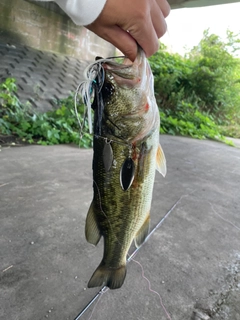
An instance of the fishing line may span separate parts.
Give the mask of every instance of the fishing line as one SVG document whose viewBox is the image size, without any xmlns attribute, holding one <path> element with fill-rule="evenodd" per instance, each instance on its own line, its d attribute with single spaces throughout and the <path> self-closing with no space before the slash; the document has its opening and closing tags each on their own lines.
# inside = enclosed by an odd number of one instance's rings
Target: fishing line
<svg viewBox="0 0 240 320">
<path fill-rule="evenodd" d="M 214 208 L 211 202 L 208 203 L 210 204 L 213 211 L 216 215 L 217 215 L 224 221 L 231 225 L 239 231 L 240 231 L 240 228 L 232 223 L 232 222 L 222 217 Z"/>
<path fill-rule="evenodd" d="M 143 280 L 144 278 L 148 284 L 148 287 L 149 291 L 157 295 L 159 298 L 161 306 L 163 309 L 166 315 L 169 320 L 173 320 L 172 319 L 163 303 L 161 295 L 156 291 L 151 288 L 151 283 L 149 279 L 145 276 L 144 270 L 142 264 L 138 261 L 132 258 L 132 261 L 139 265 L 141 269 L 142 273 Z"/>
<path fill-rule="evenodd" d="M 176 207 L 182 199 L 183 198 L 189 196 L 189 193 L 188 195 L 184 195 L 180 197 L 170 209 L 158 223 L 152 230 L 146 238 L 143 244 L 139 247 L 135 249 L 133 253 L 129 256 L 127 260 L 127 264 L 132 260 L 140 249 L 149 239 L 152 235 L 163 223 L 166 219 Z M 90 301 L 82 310 L 77 316 L 74 320 L 79 320 L 82 316 L 90 307 L 98 298 L 99 296 L 108 291 L 109 288 L 107 286 L 103 286 L 99 291 Z M 191 193 L 192 194 L 194 191 Z M 92 313 L 91 316 L 92 318 Z"/>
<path fill-rule="evenodd" d="M 112 61 L 120 58 L 125 59 L 125 56 L 118 56 L 116 57 L 102 58 L 98 59 L 87 66 L 84 71 L 83 74 L 85 80 L 80 83 L 77 87 L 74 97 L 74 109 L 75 113 L 80 129 L 80 140 L 83 134 L 83 130 L 85 123 L 86 116 L 87 114 L 88 121 L 89 133 L 92 134 L 92 115 L 91 110 L 92 104 L 91 100 L 92 96 L 96 94 L 97 97 L 101 91 L 104 83 L 105 77 L 105 72 L 103 64 L 106 63 L 112 67 L 112 71 L 114 66 L 118 68 L 128 68 L 132 65 L 119 65 L 119 63 Z M 86 107 L 84 118 L 81 124 L 77 108 L 78 102 L 78 98 L 79 94 L 81 96 L 82 100 Z"/>
<path fill-rule="evenodd" d="M 92 311 L 89 318 L 87 319 L 90 320 L 91 320 L 92 317 L 96 308 L 100 301 L 104 293 L 106 293 L 109 289 L 107 286 L 106 289 L 103 291 L 101 293 Z"/>
<path fill-rule="evenodd" d="M 108 291 L 109 288 L 105 286 L 92 298 L 92 299 L 82 310 L 74 320 L 79 320 L 81 317 L 89 308 L 98 298 L 99 296 L 103 294 L 107 291 Z M 92 317 L 92 313 L 91 316 L 89 317 Z"/>
</svg>

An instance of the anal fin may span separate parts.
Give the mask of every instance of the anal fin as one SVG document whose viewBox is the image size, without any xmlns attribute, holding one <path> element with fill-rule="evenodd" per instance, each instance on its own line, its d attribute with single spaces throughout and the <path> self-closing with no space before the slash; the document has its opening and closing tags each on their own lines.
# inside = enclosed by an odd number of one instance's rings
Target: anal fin
<svg viewBox="0 0 240 320">
<path fill-rule="evenodd" d="M 147 218 L 145 220 L 143 224 L 138 231 L 134 240 L 135 241 L 135 245 L 137 248 L 140 247 L 145 240 L 149 233 L 150 225 L 150 215 L 148 212 Z"/>
<path fill-rule="evenodd" d="M 165 177 L 167 172 L 166 161 L 166 159 L 163 151 L 160 144 L 159 145 L 157 150 L 156 159 L 156 167 L 157 171 L 163 175 L 163 177 Z"/>
<path fill-rule="evenodd" d="M 89 209 L 86 220 L 85 229 L 85 234 L 86 240 L 90 243 L 94 245 L 97 245 L 101 237 L 101 234 L 98 226 L 97 223 L 95 215 L 93 202 L 92 202 Z"/>
</svg>

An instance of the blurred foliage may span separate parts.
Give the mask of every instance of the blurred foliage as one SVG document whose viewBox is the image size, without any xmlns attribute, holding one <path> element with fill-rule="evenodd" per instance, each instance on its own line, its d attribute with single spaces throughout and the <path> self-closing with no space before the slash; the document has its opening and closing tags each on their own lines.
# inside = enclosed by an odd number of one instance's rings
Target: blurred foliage
<svg viewBox="0 0 240 320">
<path fill-rule="evenodd" d="M 35 113 L 30 104 L 23 105 L 16 96 L 17 89 L 16 82 L 14 78 L 7 78 L 4 83 L 0 84 L 0 133 L 7 135 L 16 135 L 28 143 L 35 143 L 43 145 L 49 145 L 67 143 L 72 143 L 77 144 L 81 147 L 87 148 L 92 146 L 92 137 L 90 134 L 86 133 L 80 138 L 79 126 L 74 109 L 74 97 L 71 95 L 65 99 L 54 101 L 57 109 L 43 113 Z M 78 108 L 78 116 L 81 122 L 83 121 L 84 113 L 84 106 L 80 105 Z M 86 124 L 84 131 L 87 132 L 88 128 Z"/>
<path fill-rule="evenodd" d="M 162 132 L 173 134 L 189 135 L 198 138 L 210 138 L 224 141 L 223 134 L 231 136 L 233 132 L 226 129 L 231 126 L 238 127 L 240 123 L 240 59 L 233 55 L 240 49 L 238 36 L 227 30 L 226 41 L 220 39 L 217 35 L 211 34 L 206 30 L 199 44 L 183 57 L 177 54 L 171 54 L 163 47 L 153 56 L 149 59 L 152 70 L 155 77 L 155 91 L 156 97 L 161 114 Z"/>
</svg>

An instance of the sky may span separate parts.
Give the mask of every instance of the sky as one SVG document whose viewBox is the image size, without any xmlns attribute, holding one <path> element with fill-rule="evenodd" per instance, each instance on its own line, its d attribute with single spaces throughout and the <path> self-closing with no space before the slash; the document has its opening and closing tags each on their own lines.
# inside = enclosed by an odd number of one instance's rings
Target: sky
<svg viewBox="0 0 240 320">
<path fill-rule="evenodd" d="M 173 9 L 167 19 L 168 30 L 165 36 L 161 38 L 162 42 L 167 45 L 172 52 L 177 52 L 183 56 L 185 52 L 185 48 L 191 49 L 191 48 L 199 43 L 203 35 L 203 31 L 209 28 L 210 32 L 225 38 L 227 28 L 235 33 L 240 33 L 240 2 L 237 3 L 196 8 Z"/>
</svg>

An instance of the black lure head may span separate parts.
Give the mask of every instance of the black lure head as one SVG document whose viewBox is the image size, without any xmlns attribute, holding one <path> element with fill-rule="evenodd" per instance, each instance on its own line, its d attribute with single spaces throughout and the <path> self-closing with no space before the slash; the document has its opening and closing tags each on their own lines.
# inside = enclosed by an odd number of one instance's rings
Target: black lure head
<svg viewBox="0 0 240 320">
<path fill-rule="evenodd" d="M 113 85 L 105 79 L 105 72 L 103 66 L 102 68 L 101 66 L 100 71 L 95 79 L 92 84 L 92 88 L 94 91 L 94 100 L 92 104 L 92 108 L 94 111 L 94 134 L 101 136 L 101 132 L 102 120 L 104 110 L 104 106 L 109 97 L 113 92 Z M 96 60 L 102 59 L 100 57 L 96 57 Z"/>
</svg>

